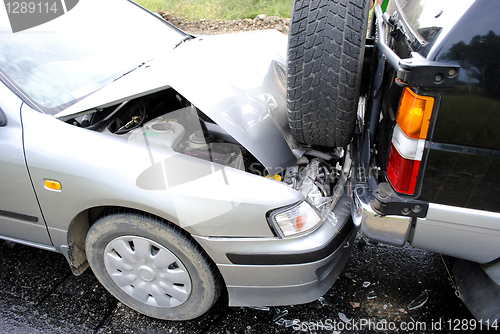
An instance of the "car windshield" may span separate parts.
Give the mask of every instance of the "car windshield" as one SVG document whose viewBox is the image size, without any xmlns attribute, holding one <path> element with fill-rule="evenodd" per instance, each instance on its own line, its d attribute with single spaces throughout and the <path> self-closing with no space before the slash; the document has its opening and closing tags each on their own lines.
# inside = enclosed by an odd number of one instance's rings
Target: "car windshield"
<svg viewBox="0 0 500 334">
<path fill-rule="evenodd" d="M 165 55 L 187 36 L 133 3 L 123 0 L 87 0 L 80 2 L 72 9 L 60 17 L 41 25 L 21 32 L 13 33 L 7 21 L 0 19 L 0 69 L 4 76 L 19 89 L 45 113 L 54 114 L 64 109 L 141 65 L 153 59 L 158 55 Z"/>
</svg>

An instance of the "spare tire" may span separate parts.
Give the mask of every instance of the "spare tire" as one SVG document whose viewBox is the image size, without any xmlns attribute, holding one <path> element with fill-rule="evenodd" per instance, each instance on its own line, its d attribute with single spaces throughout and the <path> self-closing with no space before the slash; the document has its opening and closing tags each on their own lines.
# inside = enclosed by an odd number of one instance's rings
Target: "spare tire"
<svg viewBox="0 0 500 334">
<path fill-rule="evenodd" d="M 293 136 L 298 141 L 305 144 L 333 147 L 344 147 L 348 145 L 352 137 L 355 125 L 360 86 L 369 8 L 369 0 L 295 0 L 289 35 L 287 80 L 288 84 L 287 95 L 289 125 Z"/>
</svg>

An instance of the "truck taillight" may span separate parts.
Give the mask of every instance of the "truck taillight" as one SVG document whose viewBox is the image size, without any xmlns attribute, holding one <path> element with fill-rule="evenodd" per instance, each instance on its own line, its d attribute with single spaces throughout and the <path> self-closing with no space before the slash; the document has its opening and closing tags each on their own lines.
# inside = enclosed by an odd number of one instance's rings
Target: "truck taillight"
<svg viewBox="0 0 500 334">
<path fill-rule="evenodd" d="M 397 123 L 394 129 L 389 157 L 387 172 L 387 176 L 394 189 L 398 192 L 411 195 L 415 193 L 416 186 L 419 174 L 420 165 L 427 136 L 434 103 L 434 97 L 417 95 L 409 88 L 405 88 L 398 111 L 397 119 Z"/>
<path fill-rule="evenodd" d="M 398 111 L 397 122 L 402 130 L 409 138 L 420 139 L 426 140 L 434 103 L 434 98 L 427 96 L 421 96 L 416 94 L 409 88 L 405 88 Z"/>
</svg>

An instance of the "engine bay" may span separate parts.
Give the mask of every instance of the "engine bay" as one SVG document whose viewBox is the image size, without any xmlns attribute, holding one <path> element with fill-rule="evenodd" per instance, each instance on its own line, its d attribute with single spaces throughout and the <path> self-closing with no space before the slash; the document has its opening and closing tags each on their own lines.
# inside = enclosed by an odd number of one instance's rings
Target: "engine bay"
<svg viewBox="0 0 500 334">
<path fill-rule="evenodd" d="M 329 207 L 335 192 L 335 187 L 342 175 L 342 167 L 346 155 L 343 149 L 336 149 L 330 152 L 309 150 L 292 166 L 285 167 L 279 172 L 273 175 L 269 175 L 264 165 L 242 145 L 211 119 L 173 89 L 168 89 L 127 101 L 120 104 L 93 111 L 85 115 L 68 121 L 68 123 L 94 131 L 123 138 L 130 142 L 137 142 L 147 140 L 148 145 L 172 149 L 176 152 L 196 158 L 202 159 L 268 178 L 273 181 L 282 183 L 299 191 L 319 209 Z"/>
</svg>

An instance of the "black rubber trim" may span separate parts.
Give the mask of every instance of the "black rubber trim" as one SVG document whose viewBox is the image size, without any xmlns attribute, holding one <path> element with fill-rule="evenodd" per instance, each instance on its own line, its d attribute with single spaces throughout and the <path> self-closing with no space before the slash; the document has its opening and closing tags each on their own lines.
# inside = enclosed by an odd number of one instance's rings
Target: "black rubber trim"
<svg viewBox="0 0 500 334">
<path fill-rule="evenodd" d="M 336 251 L 348 237 L 354 226 L 351 216 L 341 229 L 327 244 L 320 248 L 306 252 L 302 252 L 282 254 L 254 254 L 232 253 L 226 254 L 227 258 L 234 264 L 243 265 L 285 265 L 309 263 L 321 260 L 327 257 Z"/>
<path fill-rule="evenodd" d="M 484 156 L 496 158 L 500 158 L 500 150 L 482 148 L 478 148 L 469 146 L 452 144 L 435 142 L 430 142 L 430 148 L 432 149 L 456 153 L 460 153 L 474 155 Z"/>
<path fill-rule="evenodd" d="M 38 218 L 34 216 L 27 215 L 14 212 L 7 211 L 3 210 L 0 210 L 0 216 L 2 216 L 17 219 L 35 223 L 38 222 Z"/>
</svg>

